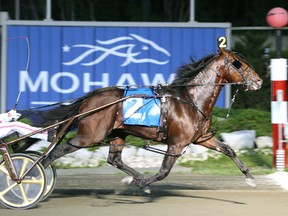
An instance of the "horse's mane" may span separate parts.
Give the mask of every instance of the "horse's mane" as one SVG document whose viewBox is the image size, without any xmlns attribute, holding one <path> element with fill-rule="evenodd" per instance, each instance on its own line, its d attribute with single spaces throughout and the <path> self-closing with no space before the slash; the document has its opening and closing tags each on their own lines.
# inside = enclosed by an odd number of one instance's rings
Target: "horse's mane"
<svg viewBox="0 0 288 216">
<path fill-rule="evenodd" d="M 190 57 L 190 63 L 180 66 L 176 72 L 176 75 L 174 81 L 171 83 L 172 87 L 174 85 L 184 85 L 186 84 L 197 76 L 198 73 L 204 69 L 204 67 L 214 59 L 216 55 L 214 54 L 207 55 L 209 56 L 204 57 L 198 61 Z"/>
</svg>

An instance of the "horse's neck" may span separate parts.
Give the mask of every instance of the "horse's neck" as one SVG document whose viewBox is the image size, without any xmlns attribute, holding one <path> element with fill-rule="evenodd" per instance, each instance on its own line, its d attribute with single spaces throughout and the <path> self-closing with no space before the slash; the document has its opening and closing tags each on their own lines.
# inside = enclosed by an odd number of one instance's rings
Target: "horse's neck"
<svg viewBox="0 0 288 216">
<path fill-rule="evenodd" d="M 205 69 L 196 76 L 188 85 L 188 90 L 190 94 L 194 98 L 194 102 L 198 107 L 204 114 L 209 115 L 213 108 L 217 100 L 222 89 L 223 85 L 216 85 L 222 83 L 223 79 L 219 76 L 217 71 L 211 67 Z"/>
</svg>

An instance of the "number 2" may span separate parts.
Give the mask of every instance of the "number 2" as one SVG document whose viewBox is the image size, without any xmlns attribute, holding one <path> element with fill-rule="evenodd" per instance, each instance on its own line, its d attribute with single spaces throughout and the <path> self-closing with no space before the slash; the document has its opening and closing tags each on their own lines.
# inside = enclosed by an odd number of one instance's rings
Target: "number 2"
<svg viewBox="0 0 288 216">
<path fill-rule="evenodd" d="M 219 37 L 218 36 L 217 42 L 218 40 L 218 47 L 221 48 L 226 48 L 227 46 L 227 38 L 223 36 Z"/>
<path fill-rule="evenodd" d="M 126 102 L 131 103 L 132 103 L 132 106 L 125 112 L 124 117 L 125 118 L 131 118 L 140 119 L 142 116 L 143 115 L 139 112 L 137 112 L 139 108 L 143 105 L 143 99 L 141 98 L 129 98 L 131 99 L 127 99 Z"/>
</svg>

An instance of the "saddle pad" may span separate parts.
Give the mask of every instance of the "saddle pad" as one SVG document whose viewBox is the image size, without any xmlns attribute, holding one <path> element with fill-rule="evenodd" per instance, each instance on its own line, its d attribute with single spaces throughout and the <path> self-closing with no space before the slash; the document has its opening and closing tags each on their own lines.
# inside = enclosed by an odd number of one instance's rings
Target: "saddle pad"
<svg viewBox="0 0 288 216">
<path fill-rule="evenodd" d="M 160 100 L 154 97 L 153 96 L 155 95 L 151 88 L 128 88 L 130 89 L 126 89 L 124 94 L 125 96 L 141 94 L 142 95 L 152 96 L 151 98 L 145 98 L 134 96 L 136 97 L 129 98 L 123 102 L 123 112 L 124 124 L 126 125 L 130 125 L 153 126 L 160 126 Z"/>
</svg>

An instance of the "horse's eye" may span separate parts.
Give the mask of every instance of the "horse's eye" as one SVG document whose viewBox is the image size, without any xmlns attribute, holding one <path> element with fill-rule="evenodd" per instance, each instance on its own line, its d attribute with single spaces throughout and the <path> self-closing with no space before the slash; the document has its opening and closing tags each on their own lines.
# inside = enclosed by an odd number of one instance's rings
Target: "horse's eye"
<svg viewBox="0 0 288 216">
<path fill-rule="evenodd" d="M 242 63 L 240 61 L 236 60 L 233 62 L 232 61 L 232 65 L 237 69 L 240 69 L 242 65 Z"/>
</svg>

